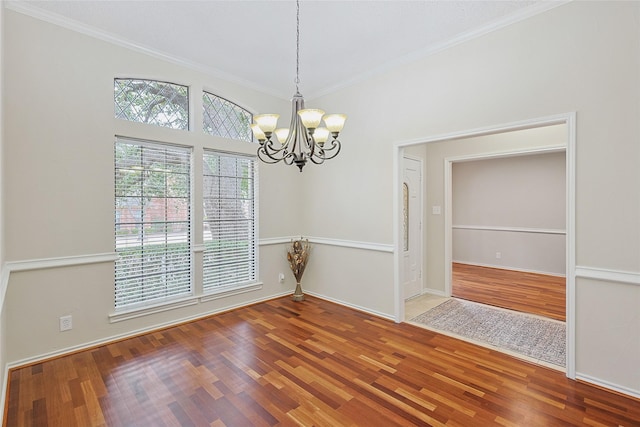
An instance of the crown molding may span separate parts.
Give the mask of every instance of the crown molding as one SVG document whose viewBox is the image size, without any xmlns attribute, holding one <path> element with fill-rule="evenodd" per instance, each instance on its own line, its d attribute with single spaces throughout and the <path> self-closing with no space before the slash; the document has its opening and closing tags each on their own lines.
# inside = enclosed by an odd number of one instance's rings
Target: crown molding
<svg viewBox="0 0 640 427">
<path fill-rule="evenodd" d="M 114 34 L 60 15 L 52 12 L 47 11 L 27 3 L 15 1 L 4 1 L 4 7 L 15 12 L 74 31 L 93 38 L 138 52 L 168 62 L 232 83 L 281 99 L 289 101 L 290 96 L 286 95 L 244 79 L 238 78 L 236 75 L 183 58 L 177 57 L 153 48 L 144 45 L 138 44 Z"/>
<path fill-rule="evenodd" d="M 472 30 L 461 33 L 454 37 L 439 43 L 434 44 L 426 48 L 411 52 L 381 65 L 364 72 L 342 82 L 308 94 L 307 99 L 310 100 L 321 97 L 357 84 L 371 78 L 385 73 L 406 64 L 420 60 L 466 42 L 522 21 L 573 1 L 574 0 L 560 0 L 556 1 L 543 1 L 509 15 L 493 21 L 485 25 Z"/>
<path fill-rule="evenodd" d="M 3 1 L 4 7 L 11 10 L 67 29 L 113 44 L 123 47 L 223 80 L 287 101 L 290 99 L 290 95 L 277 92 L 272 89 L 238 77 L 233 74 L 160 51 L 131 41 L 116 35 L 42 9 L 27 3 L 15 1 Z M 336 84 L 307 94 L 307 100 L 318 98 L 359 83 L 370 78 L 390 71 L 402 65 L 419 60 L 463 43 L 545 12 L 568 3 L 573 0 L 561 0 L 557 1 L 542 1 L 508 16 L 503 17 L 476 29 L 462 33 L 455 37 L 427 48 L 415 51 Z"/>
</svg>

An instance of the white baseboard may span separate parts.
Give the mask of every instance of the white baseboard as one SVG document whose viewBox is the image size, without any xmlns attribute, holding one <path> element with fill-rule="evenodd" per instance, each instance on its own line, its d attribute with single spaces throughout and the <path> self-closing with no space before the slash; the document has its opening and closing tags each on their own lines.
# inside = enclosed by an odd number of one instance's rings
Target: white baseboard
<svg viewBox="0 0 640 427">
<path fill-rule="evenodd" d="M 340 305 L 347 307 L 379 317 L 395 322 L 395 317 L 391 315 L 373 310 L 336 299 L 314 292 L 305 290 L 305 293 L 327 301 L 333 302 Z"/>
<path fill-rule="evenodd" d="M 425 288 L 421 293 L 421 295 L 429 294 L 432 295 L 443 297 L 447 297 L 446 293 L 444 291 L 440 290 L 433 289 L 429 288 Z"/>
<path fill-rule="evenodd" d="M 7 363 L 6 369 L 13 369 L 32 364 L 84 350 L 112 343 L 139 335 L 161 330 L 181 324 L 198 320 L 217 314 L 262 302 L 288 295 L 292 292 L 288 289 L 287 291 L 256 299 L 237 304 L 222 307 L 209 311 L 195 315 L 181 318 L 143 328 L 138 329 L 121 334 L 114 335 L 89 342 L 56 350 L 27 358 Z"/>
</svg>

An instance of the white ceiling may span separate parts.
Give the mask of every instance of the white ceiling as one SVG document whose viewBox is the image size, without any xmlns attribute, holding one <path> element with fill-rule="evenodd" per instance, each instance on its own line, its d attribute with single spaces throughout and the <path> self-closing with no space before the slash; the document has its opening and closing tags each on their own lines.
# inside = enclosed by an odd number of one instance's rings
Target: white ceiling
<svg viewBox="0 0 640 427">
<path fill-rule="evenodd" d="M 207 72 L 286 99 L 290 98 L 295 90 L 295 1 L 230 1 L 89 1 L 85 0 L 67 1 L 50 0 L 46 1 L 10 1 L 5 3 L 9 8 L 100 37 L 138 47 L 180 61 Z M 300 6 L 300 91 L 309 99 L 407 61 L 421 57 L 456 43 L 528 17 L 565 2 L 532 0 L 504 1 L 354 1 L 302 0 Z"/>
</svg>

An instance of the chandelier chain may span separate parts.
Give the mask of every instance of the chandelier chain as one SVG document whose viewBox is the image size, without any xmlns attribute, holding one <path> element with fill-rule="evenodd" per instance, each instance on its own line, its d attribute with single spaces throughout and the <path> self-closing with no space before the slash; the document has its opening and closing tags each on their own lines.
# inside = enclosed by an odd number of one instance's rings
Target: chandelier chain
<svg viewBox="0 0 640 427">
<path fill-rule="evenodd" d="M 296 0 L 296 7 L 297 5 L 296 13 L 296 76 L 295 80 L 296 88 L 296 92 L 299 92 L 299 85 L 300 81 L 299 74 L 299 55 L 300 33 L 300 21 L 299 17 L 300 13 L 300 9 L 299 0 Z"/>
</svg>

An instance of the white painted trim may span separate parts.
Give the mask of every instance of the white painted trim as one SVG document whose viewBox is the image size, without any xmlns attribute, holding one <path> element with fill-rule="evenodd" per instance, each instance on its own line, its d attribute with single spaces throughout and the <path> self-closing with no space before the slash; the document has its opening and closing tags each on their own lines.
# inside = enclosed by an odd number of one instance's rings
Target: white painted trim
<svg viewBox="0 0 640 427">
<path fill-rule="evenodd" d="M 206 251 L 204 250 L 206 249 L 204 244 L 195 244 L 193 245 L 192 246 L 192 252 L 194 253 L 198 253 Z"/>
<path fill-rule="evenodd" d="M 419 50 L 412 52 L 393 60 L 385 62 L 385 64 L 374 68 L 348 79 L 344 80 L 340 83 L 312 93 L 309 99 L 317 98 L 359 83 L 373 77 L 387 72 L 402 65 L 417 61 L 438 53 L 458 45 L 480 37 L 491 32 L 496 31 L 570 2 L 572 0 L 561 0 L 552 2 L 540 2 L 510 15 L 506 16 L 480 27 L 460 34 L 455 37 Z"/>
<path fill-rule="evenodd" d="M 10 272 L 4 265 L 0 274 L 0 312 L 1 312 L 4 306 L 4 302 L 9 280 Z"/>
<path fill-rule="evenodd" d="M 567 230 L 555 229 L 529 228 L 517 227 L 506 227 L 492 226 L 470 225 L 452 225 L 453 229 L 470 230 L 489 231 L 508 232 L 527 233 L 548 234 L 565 235 Z"/>
<path fill-rule="evenodd" d="M 396 321 L 401 321 L 404 314 L 399 274 L 400 262 L 400 217 L 401 201 L 398 194 L 401 181 L 399 169 L 400 156 L 404 153 L 403 147 L 493 134 L 563 124 L 567 125 L 567 146 L 553 146 L 521 151 L 517 150 L 484 154 L 480 157 L 499 157 L 566 150 L 566 242 L 566 267 L 567 305 L 566 309 L 567 325 L 567 353 L 566 374 L 568 378 L 575 379 L 575 328 L 575 243 L 576 230 L 575 226 L 576 180 L 575 174 L 576 126 L 576 112 L 560 114 L 508 123 L 488 126 L 467 130 L 459 131 L 423 138 L 394 142 L 393 200 L 394 242 L 395 249 L 394 264 L 395 314 Z M 445 241 L 444 245 L 445 257 L 445 293 L 450 296 L 451 290 L 452 227 L 451 162 L 479 158 L 475 156 L 445 158 L 444 184 L 445 196 Z"/>
<path fill-rule="evenodd" d="M 263 289 L 263 284 L 264 283 L 260 282 L 250 284 L 232 288 L 225 289 L 221 290 L 201 296 L 199 299 L 202 303 L 214 300 L 225 298 L 231 296 L 259 290 Z"/>
<path fill-rule="evenodd" d="M 181 324 L 194 321 L 242 307 L 248 306 L 281 297 L 290 294 L 290 291 L 286 291 L 242 303 L 230 305 L 206 312 L 161 323 L 121 334 L 114 335 L 79 345 L 68 347 L 50 352 L 8 363 L 6 369 L 12 369 L 40 362 L 49 359 L 66 355 L 71 353 L 88 349 L 108 344 L 139 335 L 164 329 Z"/>
<path fill-rule="evenodd" d="M 142 307 L 125 311 L 112 313 L 108 314 L 109 322 L 111 323 L 115 323 L 141 317 L 175 309 L 199 304 L 198 303 L 198 297 L 194 296 L 188 296 L 190 297 L 145 307 Z"/>
<path fill-rule="evenodd" d="M 577 266 L 575 271 L 577 278 L 581 278 L 628 284 L 633 285 L 640 285 L 640 273 L 616 270 L 596 268 L 581 266 Z"/>
<path fill-rule="evenodd" d="M 496 159 L 503 158 L 516 157 L 528 155 L 532 155 L 553 153 L 557 153 L 566 151 L 566 145 L 551 145 L 538 148 L 528 148 L 524 149 L 508 150 L 476 154 L 449 157 L 447 159 L 455 163 L 458 162 L 467 162 L 479 160 Z M 551 126 L 557 124 L 563 124 L 561 123 L 552 123 L 548 125 L 538 126 L 532 126 L 535 127 Z M 514 130 L 518 130 L 531 129 L 526 127 L 515 129 Z M 486 133 L 478 136 L 489 135 Z"/>
<path fill-rule="evenodd" d="M 355 249 L 359 249 L 392 253 L 394 250 L 394 245 L 390 244 L 363 242 L 340 239 L 302 236 L 303 239 L 307 239 L 310 243 L 333 246 L 344 247 Z M 259 245 L 289 244 L 292 240 L 300 238 L 299 236 L 294 236 L 290 237 L 278 237 L 274 238 L 260 239 Z"/>
<path fill-rule="evenodd" d="M 429 294 L 429 295 L 433 295 L 441 297 L 448 297 L 444 291 L 440 290 L 433 289 L 429 288 L 425 288 L 422 293 L 422 295 Z"/>
<path fill-rule="evenodd" d="M 627 395 L 640 399 L 640 391 L 623 386 L 581 373 L 576 373 L 576 380 L 580 380 L 603 388 L 608 389 Z"/>
<path fill-rule="evenodd" d="M 427 143 L 454 140 L 473 137 L 477 137 L 506 132 L 529 129 L 567 123 L 571 115 L 575 115 L 575 113 L 567 113 L 547 116 L 539 118 L 530 119 L 492 126 L 486 126 L 463 131 L 454 132 L 427 137 L 395 142 L 394 147 L 405 147 Z M 490 153 L 486 153 L 486 157 L 503 157 L 518 154 L 518 150 Z M 551 146 L 538 149 L 522 150 L 531 154 L 542 153 L 547 149 L 558 151 L 562 146 Z M 472 159 L 484 157 L 481 155 L 477 157 L 471 156 L 452 157 L 451 160 L 461 161 L 464 159 Z"/>
<path fill-rule="evenodd" d="M 114 262 L 117 260 L 117 256 L 113 251 L 112 253 L 92 254 L 86 255 L 39 259 L 18 261 L 5 262 L 5 269 L 9 270 L 9 272 L 26 271 L 32 270 L 74 266 L 99 263 Z"/>
<path fill-rule="evenodd" d="M 354 241 L 338 239 L 323 238 L 309 237 L 309 242 L 317 244 L 351 248 L 354 249 L 358 249 L 393 253 L 394 249 L 394 245 L 390 244 L 363 242 Z"/>
<path fill-rule="evenodd" d="M 404 321 L 405 312 L 404 299 L 404 290 L 402 287 L 402 276 L 401 272 L 402 260 L 401 260 L 403 244 L 403 227 L 401 219 L 403 216 L 403 192 L 399 189 L 404 181 L 403 172 L 403 160 L 405 151 L 400 145 L 393 150 L 393 168 L 392 205 L 394 208 L 392 211 L 394 252 L 393 261 L 394 303 L 395 322 L 399 323 Z M 427 198 L 423 194 L 423 199 Z"/>
<path fill-rule="evenodd" d="M 231 296 L 259 290 L 263 287 L 263 282 L 254 283 L 237 287 L 228 287 L 217 292 L 204 295 L 194 295 L 176 300 L 165 302 L 151 306 L 141 307 L 129 310 L 119 312 L 115 312 L 108 315 L 110 323 L 115 323 L 158 313 L 184 307 L 195 305 L 213 300 L 220 299 Z"/>
<path fill-rule="evenodd" d="M 367 308 L 349 303 L 344 301 L 326 296 L 322 294 L 310 291 L 305 290 L 304 292 L 309 295 L 344 306 L 350 308 L 363 312 L 395 322 L 394 316 Z"/>
<path fill-rule="evenodd" d="M 182 58 L 174 56 L 147 46 L 135 43 L 125 39 L 120 36 L 74 20 L 69 18 L 37 7 L 21 1 L 5 1 L 4 4 L 7 9 L 71 30 L 90 37 L 162 60 L 230 82 L 288 101 L 288 95 L 278 93 L 270 88 L 259 85 L 251 81 L 245 80 L 227 72 Z"/>
<path fill-rule="evenodd" d="M 135 43 L 113 34 L 23 2 L 11 1 L 4 1 L 5 5 L 9 9 L 100 40 L 129 49 L 197 71 L 271 95 L 281 99 L 288 100 L 289 94 L 278 93 L 269 88 L 238 77 L 218 69 L 168 54 L 150 47 Z M 478 28 L 465 32 L 443 42 L 412 52 L 394 60 L 388 61 L 379 66 L 334 85 L 316 91 L 308 94 L 308 100 L 314 99 L 353 85 L 401 66 L 427 57 L 492 32 L 545 12 L 569 2 L 571 0 L 560 0 L 551 2 L 540 2 Z"/>
<path fill-rule="evenodd" d="M 65 267 L 90 264 L 108 262 L 114 262 L 117 258 L 116 253 L 104 253 L 102 254 L 95 254 L 75 256 L 52 258 L 6 262 L 3 267 L 0 276 L 0 309 L 3 307 L 10 276 L 12 272 L 25 271 L 52 268 Z"/>
<path fill-rule="evenodd" d="M 264 246 L 280 244 L 287 244 L 291 242 L 292 240 L 298 238 L 296 237 L 291 236 L 293 237 L 279 237 L 271 238 L 259 239 L 259 244 L 260 246 Z"/>
<path fill-rule="evenodd" d="M 576 372 L 576 302 L 575 277 L 576 255 L 576 112 L 571 112 L 566 115 L 567 139 L 566 156 L 565 154 L 566 166 L 566 232 L 566 322 L 566 339 L 567 343 L 566 358 L 566 376 L 575 380 Z"/>
</svg>

